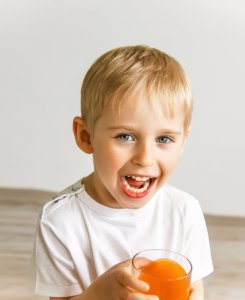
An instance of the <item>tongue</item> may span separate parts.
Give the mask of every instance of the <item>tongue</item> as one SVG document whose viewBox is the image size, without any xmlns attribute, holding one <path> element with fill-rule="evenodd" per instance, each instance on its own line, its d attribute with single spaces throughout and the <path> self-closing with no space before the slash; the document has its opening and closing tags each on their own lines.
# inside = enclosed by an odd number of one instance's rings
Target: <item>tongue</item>
<svg viewBox="0 0 245 300">
<path fill-rule="evenodd" d="M 128 183 L 131 187 L 139 188 L 144 186 L 145 182 L 146 181 L 137 181 L 134 179 L 130 177 L 126 177 L 126 179 Z"/>
</svg>

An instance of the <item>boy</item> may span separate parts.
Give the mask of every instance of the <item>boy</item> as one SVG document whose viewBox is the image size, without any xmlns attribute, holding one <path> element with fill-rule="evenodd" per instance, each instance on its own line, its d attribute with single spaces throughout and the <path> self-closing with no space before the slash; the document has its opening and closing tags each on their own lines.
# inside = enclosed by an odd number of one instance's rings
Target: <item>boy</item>
<svg viewBox="0 0 245 300">
<path fill-rule="evenodd" d="M 143 293 L 150 287 L 131 274 L 131 259 L 135 253 L 148 248 L 163 248 L 181 253 L 192 262 L 193 268 L 190 300 L 203 300 L 202 278 L 212 272 L 212 264 L 207 233 L 204 218 L 198 202 L 191 196 L 167 184 L 166 182 L 182 153 L 190 127 L 192 110 L 192 99 L 189 84 L 182 68 L 175 59 L 156 49 L 141 45 L 116 48 L 99 57 L 88 71 L 83 82 L 81 93 L 81 117 L 74 117 L 73 130 L 77 145 L 85 153 L 93 155 L 94 172 L 62 192 L 44 206 L 41 216 L 35 244 L 36 270 L 36 292 L 50 297 L 50 299 L 99 300 L 137 300 L 158 299 Z"/>
</svg>

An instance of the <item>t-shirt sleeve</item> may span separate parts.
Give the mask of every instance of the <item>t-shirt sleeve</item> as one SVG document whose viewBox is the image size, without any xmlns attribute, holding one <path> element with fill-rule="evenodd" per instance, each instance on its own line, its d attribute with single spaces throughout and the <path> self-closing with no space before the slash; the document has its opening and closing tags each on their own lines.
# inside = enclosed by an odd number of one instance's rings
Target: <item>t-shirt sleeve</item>
<svg viewBox="0 0 245 300">
<path fill-rule="evenodd" d="M 203 213 L 199 204 L 197 200 L 191 197 L 191 205 L 189 205 L 186 212 L 185 241 L 185 247 L 184 251 L 186 255 L 191 261 L 193 266 L 192 275 L 192 282 L 199 280 L 209 275 L 213 271 L 213 267 L 210 248 L 209 238 L 205 220 Z"/>
<path fill-rule="evenodd" d="M 66 297 L 80 294 L 83 290 L 82 285 L 78 278 L 74 264 L 69 251 L 62 238 L 62 231 L 57 229 L 57 227 L 48 218 L 44 208 L 37 225 L 35 244 L 33 255 L 33 266 L 35 286 L 34 289 L 37 294 L 50 297 Z M 60 222 L 62 222 L 61 218 Z"/>
</svg>

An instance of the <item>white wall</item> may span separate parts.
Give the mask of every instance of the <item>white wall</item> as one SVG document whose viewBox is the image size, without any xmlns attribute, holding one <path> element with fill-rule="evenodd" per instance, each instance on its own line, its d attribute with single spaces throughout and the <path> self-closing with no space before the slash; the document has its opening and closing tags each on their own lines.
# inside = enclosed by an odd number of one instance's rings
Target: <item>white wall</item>
<svg viewBox="0 0 245 300">
<path fill-rule="evenodd" d="M 181 0 L 102 0 L 73 0 L 69 1 L 59 0 L 0 0 L 0 86 L 0 144 L 0 186 L 41 188 L 55 190 L 59 190 L 91 171 L 92 167 L 91 159 L 79 152 L 75 145 L 71 132 L 72 117 L 79 113 L 79 93 L 81 81 L 86 70 L 95 59 L 105 51 L 121 45 L 142 43 L 157 47 L 175 56 L 184 66 L 192 83 L 195 99 L 195 109 L 192 132 L 184 156 L 171 181 L 181 188 L 185 189 L 198 198 L 205 212 L 216 214 L 245 216 L 245 184 L 244 179 L 245 159 L 244 122 L 245 36 L 245 6 L 243 0 Z"/>
</svg>

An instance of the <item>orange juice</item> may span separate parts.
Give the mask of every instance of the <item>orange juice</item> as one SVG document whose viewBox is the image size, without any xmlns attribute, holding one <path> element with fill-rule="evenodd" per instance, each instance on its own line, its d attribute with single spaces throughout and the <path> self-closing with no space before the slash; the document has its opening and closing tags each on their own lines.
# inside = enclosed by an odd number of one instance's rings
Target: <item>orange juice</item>
<svg viewBox="0 0 245 300">
<path fill-rule="evenodd" d="M 158 296 L 160 300 L 187 300 L 189 295 L 190 285 L 190 277 L 186 273 L 183 267 L 173 260 L 166 258 L 162 258 L 150 262 L 145 266 L 141 268 L 140 273 L 139 279 L 140 279 L 146 282 L 151 286 L 147 294 L 152 294 Z"/>
</svg>

